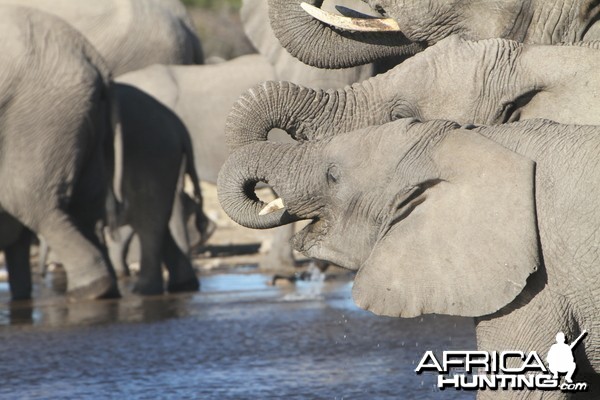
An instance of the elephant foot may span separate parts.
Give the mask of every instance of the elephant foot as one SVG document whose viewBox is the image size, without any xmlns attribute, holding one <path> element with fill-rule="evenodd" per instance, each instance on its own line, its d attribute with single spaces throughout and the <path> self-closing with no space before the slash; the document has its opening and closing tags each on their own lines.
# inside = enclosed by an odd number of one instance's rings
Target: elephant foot
<svg viewBox="0 0 600 400">
<path fill-rule="evenodd" d="M 172 293 L 185 292 L 195 292 L 200 290 L 200 281 L 196 276 L 184 282 L 172 282 L 174 283 L 169 282 L 168 287 L 168 292 Z"/>
<path fill-rule="evenodd" d="M 140 295 L 147 296 L 160 295 L 164 293 L 164 288 L 162 282 L 158 284 L 151 282 L 149 283 L 138 280 L 133 289 L 133 292 Z"/>
<path fill-rule="evenodd" d="M 103 276 L 90 282 L 82 285 L 73 286 L 69 285 L 68 295 L 72 300 L 87 299 L 95 299 L 118 298 L 120 295 L 117 285 L 114 279 L 109 276 Z"/>
</svg>

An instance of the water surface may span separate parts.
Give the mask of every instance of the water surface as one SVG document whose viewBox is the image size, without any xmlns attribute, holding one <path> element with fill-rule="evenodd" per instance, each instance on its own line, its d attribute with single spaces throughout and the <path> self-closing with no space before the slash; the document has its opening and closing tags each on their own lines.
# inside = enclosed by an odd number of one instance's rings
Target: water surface
<svg viewBox="0 0 600 400">
<path fill-rule="evenodd" d="M 36 302 L 10 305 L 6 285 L 0 287 L 0 398 L 44 399 L 49 398 L 95 399 L 102 398 L 152 399 L 156 398 L 203 399 L 474 399 L 474 392 L 437 391 L 433 375 L 415 375 L 414 369 L 426 350 L 475 349 L 473 323 L 467 319 L 438 316 L 410 319 L 378 317 L 357 308 L 351 300 L 351 282 L 345 279 L 323 282 L 299 282 L 295 287 L 267 287 L 268 275 L 241 273 L 203 277 L 201 293 L 141 298 L 130 294 L 119 300 L 68 303 L 60 296 L 48 295 L 43 287 L 36 292 Z"/>
</svg>

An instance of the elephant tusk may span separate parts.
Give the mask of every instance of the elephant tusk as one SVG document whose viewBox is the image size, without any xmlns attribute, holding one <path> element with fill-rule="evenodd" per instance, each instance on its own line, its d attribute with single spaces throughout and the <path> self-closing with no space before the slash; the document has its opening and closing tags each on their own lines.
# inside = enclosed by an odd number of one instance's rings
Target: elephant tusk
<svg viewBox="0 0 600 400">
<path fill-rule="evenodd" d="M 285 208 L 282 198 L 278 198 L 270 202 L 259 212 L 259 216 L 263 216 L 280 210 Z"/>
<path fill-rule="evenodd" d="M 391 18 L 354 18 L 338 15 L 324 11 L 312 5 L 302 2 L 301 6 L 309 15 L 322 22 L 340 29 L 362 32 L 392 32 L 401 31 L 401 30 L 397 22 Z"/>
</svg>

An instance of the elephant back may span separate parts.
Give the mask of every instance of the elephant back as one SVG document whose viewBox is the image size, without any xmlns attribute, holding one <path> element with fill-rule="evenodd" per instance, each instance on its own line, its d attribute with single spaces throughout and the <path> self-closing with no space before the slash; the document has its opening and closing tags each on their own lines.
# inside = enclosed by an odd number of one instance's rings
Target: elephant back
<svg viewBox="0 0 600 400">
<path fill-rule="evenodd" d="M 186 10 L 179 0 L 76 0 L 0 0 L 0 4 L 26 6 L 58 16 L 73 26 L 87 38 L 105 59 L 110 69 L 115 76 L 157 63 L 168 64 L 186 64 L 203 63 L 203 58 L 200 43 Z"/>
</svg>

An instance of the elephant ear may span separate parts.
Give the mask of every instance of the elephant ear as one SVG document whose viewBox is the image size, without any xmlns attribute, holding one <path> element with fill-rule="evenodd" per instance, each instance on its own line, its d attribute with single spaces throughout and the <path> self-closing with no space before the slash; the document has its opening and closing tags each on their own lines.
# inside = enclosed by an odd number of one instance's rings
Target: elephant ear
<svg viewBox="0 0 600 400">
<path fill-rule="evenodd" d="M 536 270 L 539 263 L 539 246 L 536 218 L 534 185 L 535 163 L 474 132 L 461 129 L 451 131 L 430 150 L 430 156 L 441 176 L 421 194 L 418 205 L 406 216 L 397 216 L 398 221 L 378 240 L 369 257 L 358 271 L 353 290 L 353 297 L 358 306 L 380 315 L 410 317 L 431 313 L 465 316 L 480 316 L 493 313 L 511 302 L 525 287 L 528 276 Z"/>
</svg>

